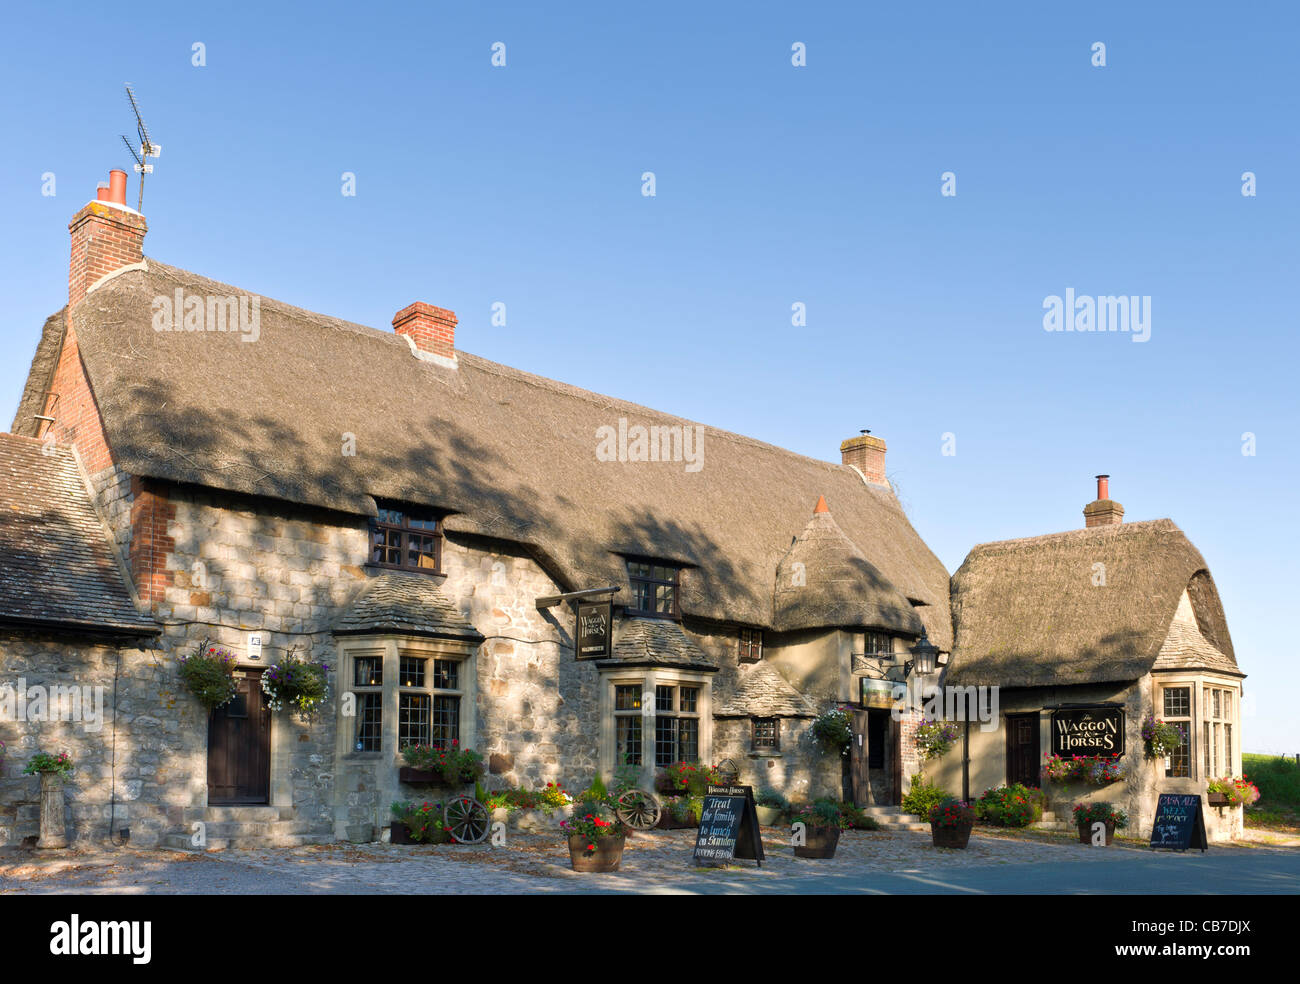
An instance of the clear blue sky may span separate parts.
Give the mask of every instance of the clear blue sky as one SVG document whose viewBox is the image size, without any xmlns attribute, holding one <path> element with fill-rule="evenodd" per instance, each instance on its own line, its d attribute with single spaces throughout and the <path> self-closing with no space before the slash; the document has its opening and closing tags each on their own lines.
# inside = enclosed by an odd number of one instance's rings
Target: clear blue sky
<svg viewBox="0 0 1300 984">
<path fill-rule="evenodd" d="M 915 525 L 952 571 L 974 543 L 1076 528 L 1100 471 L 1132 520 L 1171 516 L 1203 551 L 1216 578 L 1248 684 L 1247 750 L 1300 752 L 1293 614 L 1298 594 L 1296 312 L 1300 176 L 1296 5 L 1048 4 L 535 3 L 449 4 L 134 4 L 13 5 L 0 41 L 4 135 L 0 407 L 10 420 L 42 320 L 66 301 L 67 221 L 126 155 L 117 136 L 132 129 L 121 83 L 133 81 L 163 155 L 147 187 L 148 255 L 267 296 L 377 327 L 414 299 L 455 309 L 464 350 L 834 461 L 840 441 L 866 426 L 889 442 L 889 469 Z M 1043 331 L 1043 298 L 1065 292 L 1152 296 L 1152 339 Z M 942 172 L 957 174 L 957 197 L 940 196 Z M 793 303 L 807 304 L 807 329 L 790 326 Z M 1242 197 L 1241 173 L 1256 172 L 1258 196 Z M 791 66 L 792 43 L 807 44 L 807 67 Z M 645 170 L 657 175 L 657 197 L 640 195 Z M 340 194 L 342 172 L 356 173 L 357 196 Z M 1106 68 L 1091 65 L 1093 41 L 1106 43 Z M 489 63 L 495 41 L 506 43 L 506 68 Z M 489 323 L 495 301 L 507 304 L 507 326 Z M 57 196 L 41 196 L 42 173 L 55 173 Z M 1241 454 L 1243 432 L 1256 434 L 1257 455 Z M 194 42 L 206 45 L 206 66 L 191 65 Z M 943 434 L 955 434 L 956 455 L 941 454 Z"/>
</svg>

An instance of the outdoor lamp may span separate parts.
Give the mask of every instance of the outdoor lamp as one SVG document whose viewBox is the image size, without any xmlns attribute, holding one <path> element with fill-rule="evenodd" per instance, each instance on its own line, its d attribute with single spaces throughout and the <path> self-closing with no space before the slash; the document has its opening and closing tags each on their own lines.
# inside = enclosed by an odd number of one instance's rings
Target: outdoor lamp
<svg viewBox="0 0 1300 984">
<path fill-rule="evenodd" d="M 908 650 L 914 658 L 905 664 L 905 673 L 913 672 L 919 677 L 926 677 L 935 671 L 939 649 L 929 641 L 924 628 L 918 642 Z"/>
</svg>

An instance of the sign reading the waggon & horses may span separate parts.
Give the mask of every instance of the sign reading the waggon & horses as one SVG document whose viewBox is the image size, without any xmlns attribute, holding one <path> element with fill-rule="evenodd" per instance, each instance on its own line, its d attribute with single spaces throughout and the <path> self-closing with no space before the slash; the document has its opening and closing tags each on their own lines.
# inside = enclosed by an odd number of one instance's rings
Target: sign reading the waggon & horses
<svg viewBox="0 0 1300 984">
<path fill-rule="evenodd" d="M 612 614 L 612 598 L 601 601 L 591 602 L 578 602 L 577 607 L 577 626 L 576 655 L 578 660 L 608 658 L 611 654 Z"/>
<path fill-rule="evenodd" d="M 1051 721 L 1051 754 L 1067 758 L 1086 756 L 1108 756 L 1125 754 L 1125 714 L 1122 708 L 1110 706 L 1095 706 L 1053 710 Z"/>
</svg>

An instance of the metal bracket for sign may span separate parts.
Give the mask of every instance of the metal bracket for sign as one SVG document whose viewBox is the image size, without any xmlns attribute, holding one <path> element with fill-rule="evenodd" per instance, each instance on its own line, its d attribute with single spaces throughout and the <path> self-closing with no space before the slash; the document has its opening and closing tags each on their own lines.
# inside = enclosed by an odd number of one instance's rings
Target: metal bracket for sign
<svg viewBox="0 0 1300 984">
<path fill-rule="evenodd" d="M 536 609 L 541 610 L 550 608 L 567 601 L 578 600 L 599 595 L 616 593 L 622 589 L 618 586 L 611 585 L 606 587 L 586 589 L 552 596 L 541 596 L 535 599 Z"/>
</svg>

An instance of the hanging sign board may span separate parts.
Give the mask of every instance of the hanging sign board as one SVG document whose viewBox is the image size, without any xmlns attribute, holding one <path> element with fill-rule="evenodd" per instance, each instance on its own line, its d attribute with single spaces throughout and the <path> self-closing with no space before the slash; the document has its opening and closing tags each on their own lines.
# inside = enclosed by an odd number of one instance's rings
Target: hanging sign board
<svg viewBox="0 0 1300 984">
<path fill-rule="evenodd" d="M 694 854 L 696 865 L 719 866 L 737 858 L 755 860 L 761 868 L 764 856 L 751 786 L 709 785 L 703 803 Z"/>
<path fill-rule="evenodd" d="M 1051 719 L 1051 753 L 1064 758 L 1087 756 L 1123 755 L 1125 750 L 1125 716 L 1123 708 L 1099 705 L 1094 707 L 1062 708 L 1053 711 Z"/>
<path fill-rule="evenodd" d="M 1207 848 L 1207 839 L 1203 814 L 1203 804 L 1200 794 L 1159 794 L 1157 808 L 1153 824 L 1150 844 L 1151 848 L 1184 851 L 1190 848 L 1198 848 L 1204 852 Z"/>
<path fill-rule="evenodd" d="M 601 601 L 577 601 L 576 656 L 578 660 L 600 659 L 612 656 L 612 598 Z"/>
<path fill-rule="evenodd" d="M 862 705 L 867 708 L 884 709 L 892 709 L 905 691 L 903 685 L 889 680 L 871 679 L 863 677 L 860 684 L 861 690 L 860 698 Z"/>
</svg>

